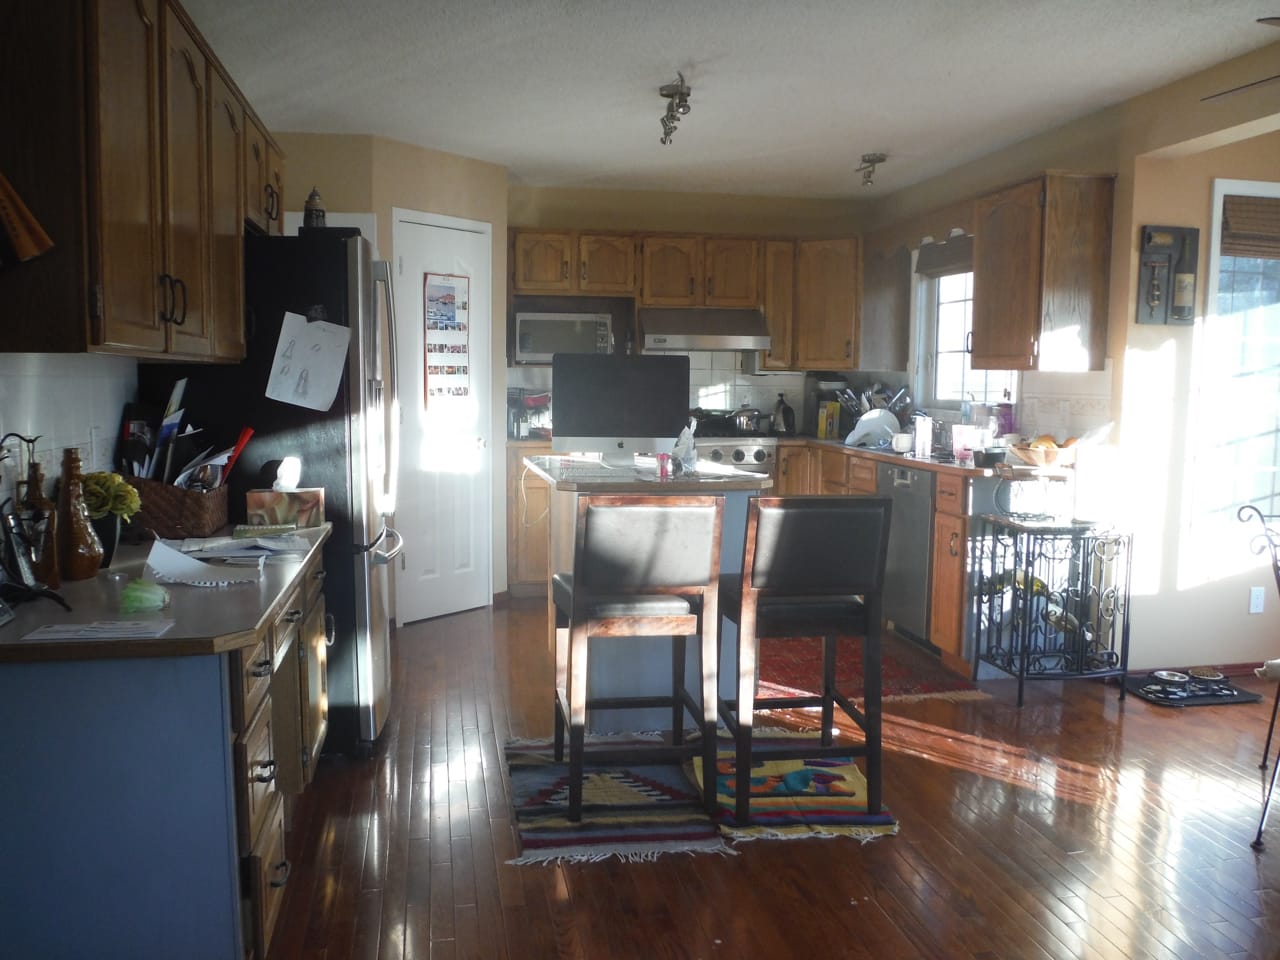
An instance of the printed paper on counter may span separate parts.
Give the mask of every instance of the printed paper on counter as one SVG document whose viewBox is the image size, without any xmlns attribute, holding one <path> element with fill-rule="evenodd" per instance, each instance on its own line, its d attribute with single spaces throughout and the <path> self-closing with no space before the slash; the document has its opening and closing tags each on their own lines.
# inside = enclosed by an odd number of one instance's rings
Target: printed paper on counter
<svg viewBox="0 0 1280 960">
<path fill-rule="evenodd" d="M 310 322 L 302 315 L 285 311 L 273 363 L 266 389 L 266 396 L 271 399 L 319 411 L 327 411 L 334 402 L 346 362 L 350 335 L 349 327 L 322 321 Z"/>
<path fill-rule="evenodd" d="M 257 582 L 262 576 L 262 558 L 258 558 L 256 565 L 252 569 L 242 568 L 233 569 L 220 565 L 215 565 L 191 557 L 157 539 L 152 546 L 146 562 L 146 570 L 156 581 L 206 587 L 220 587 L 249 582 Z"/>
</svg>

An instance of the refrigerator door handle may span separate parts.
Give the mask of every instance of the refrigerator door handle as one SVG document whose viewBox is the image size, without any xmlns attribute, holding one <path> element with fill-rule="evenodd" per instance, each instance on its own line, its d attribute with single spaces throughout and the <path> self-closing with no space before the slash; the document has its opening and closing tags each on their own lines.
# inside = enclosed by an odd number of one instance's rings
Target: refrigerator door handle
<svg viewBox="0 0 1280 960">
<path fill-rule="evenodd" d="M 383 533 L 379 538 L 379 542 L 384 541 L 389 537 L 394 539 L 394 544 L 389 551 L 376 549 L 373 552 L 372 561 L 373 565 L 388 565 L 402 552 L 404 545 L 403 537 L 394 528 L 384 527 Z"/>
<path fill-rule="evenodd" d="M 380 507 L 384 517 L 395 512 L 399 463 L 401 415 L 398 381 L 398 349 L 393 287 L 389 261 L 373 261 L 373 275 L 375 283 L 383 285 L 386 307 L 388 369 L 385 373 L 389 389 L 389 400 L 384 400 L 386 423 L 385 437 L 386 449 L 385 468 L 386 474 L 383 480 L 383 502 Z"/>
</svg>

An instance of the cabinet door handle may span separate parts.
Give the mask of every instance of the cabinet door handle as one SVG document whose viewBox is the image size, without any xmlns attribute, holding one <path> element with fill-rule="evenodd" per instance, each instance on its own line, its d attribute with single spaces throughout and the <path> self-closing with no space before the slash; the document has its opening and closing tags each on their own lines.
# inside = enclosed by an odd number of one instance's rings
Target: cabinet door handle
<svg viewBox="0 0 1280 960">
<path fill-rule="evenodd" d="M 710 275 L 707 279 L 707 288 L 706 292 L 708 297 L 714 296 L 714 277 Z"/>
<path fill-rule="evenodd" d="M 336 637 L 336 622 L 333 614 L 326 613 L 325 618 L 325 638 L 326 646 L 333 647 Z"/>
<path fill-rule="evenodd" d="M 695 279 L 690 275 L 689 282 L 689 295 L 692 297 L 695 293 Z"/>
<path fill-rule="evenodd" d="M 949 552 L 952 557 L 957 557 L 960 555 L 957 549 L 957 544 L 959 539 L 959 535 L 956 531 L 950 534 L 949 543 Z"/>
<path fill-rule="evenodd" d="M 268 783 L 274 781 L 276 774 L 275 770 L 276 762 L 273 758 L 272 760 L 258 762 L 255 766 L 267 772 L 255 774 L 252 778 L 255 782 L 262 783 Z"/>
<path fill-rule="evenodd" d="M 249 672 L 252 677 L 259 678 L 264 678 L 272 676 L 272 661 L 268 658 L 255 663 Z"/>
<path fill-rule="evenodd" d="M 312 578 L 317 581 L 323 581 L 326 575 L 326 571 L 322 569 L 312 572 Z"/>
<path fill-rule="evenodd" d="M 176 316 L 171 316 L 171 321 L 174 325 L 181 326 L 185 324 L 188 303 L 187 296 L 187 289 L 184 281 L 176 277 L 171 278 L 172 285 L 181 293 L 182 306 L 180 315 Z"/>
<path fill-rule="evenodd" d="M 852 343 L 851 339 L 847 339 L 846 342 L 844 355 L 846 359 L 851 358 L 852 352 Z"/>
<path fill-rule="evenodd" d="M 562 262 L 562 279 L 567 280 L 569 277 L 569 263 L 567 259 Z"/>
<path fill-rule="evenodd" d="M 588 278 L 588 262 L 585 258 L 581 264 L 580 279 L 582 283 L 586 283 Z"/>
<path fill-rule="evenodd" d="M 965 354 L 972 354 L 973 350 L 973 332 L 971 330 L 966 333 L 965 346 Z"/>
<path fill-rule="evenodd" d="M 171 275 L 167 273 L 163 273 L 159 275 L 159 279 L 164 289 L 164 304 L 161 309 L 160 316 L 161 322 L 165 324 L 170 323 L 172 319 L 174 307 L 174 292 Z"/>
<path fill-rule="evenodd" d="M 266 202 L 264 211 L 267 219 L 273 221 L 278 219 L 278 193 L 273 185 L 269 183 L 264 188 Z"/>
<path fill-rule="evenodd" d="M 289 860 L 285 859 L 274 865 L 273 870 L 277 875 L 270 881 L 269 885 L 273 888 L 280 888 L 286 886 L 291 872 L 291 864 Z"/>
<path fill-rule="evenodd" d="M 283 614 L 282 621 L 288 623 L 295 623 L 301 620 L 304 612 L 300 609 L 294 608 Z"/>
</svg>

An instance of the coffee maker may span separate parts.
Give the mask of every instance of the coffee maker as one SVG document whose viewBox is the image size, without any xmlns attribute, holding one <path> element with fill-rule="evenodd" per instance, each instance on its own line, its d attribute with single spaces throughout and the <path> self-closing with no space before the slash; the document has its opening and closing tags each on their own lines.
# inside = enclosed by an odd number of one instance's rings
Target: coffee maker
<svg viewBox="0 0 1280 960">
<path fill-rule="evenodd" d="M 830 371 L 810 371 L 805 373 L 801 433 L 808 436 L 817 436 L 818 406 L 821 401 L 839 401 L 838 390 L 848 389 L 848 382 L 844 374 Z M 857 417 L 842 405 L 838 408 L 840 418 L 836 439 L 844 439 L 856 424 Z"/>
</svg>

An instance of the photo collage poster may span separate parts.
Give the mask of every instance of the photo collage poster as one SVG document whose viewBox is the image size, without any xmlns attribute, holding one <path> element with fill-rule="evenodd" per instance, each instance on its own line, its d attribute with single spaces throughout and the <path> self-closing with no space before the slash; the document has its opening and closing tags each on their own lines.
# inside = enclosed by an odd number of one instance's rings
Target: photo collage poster
<svg viewBox="0 0 1280 960">
<path fill-rule="evenodd" d="M 469 277 L 463 276 L 426 273 L 424 277 L 425 322 L 424 339 L 425 405 L 433 397 L 465 397 L 469 395 L 470 383 L 469 324 Z"/>
</svg>

